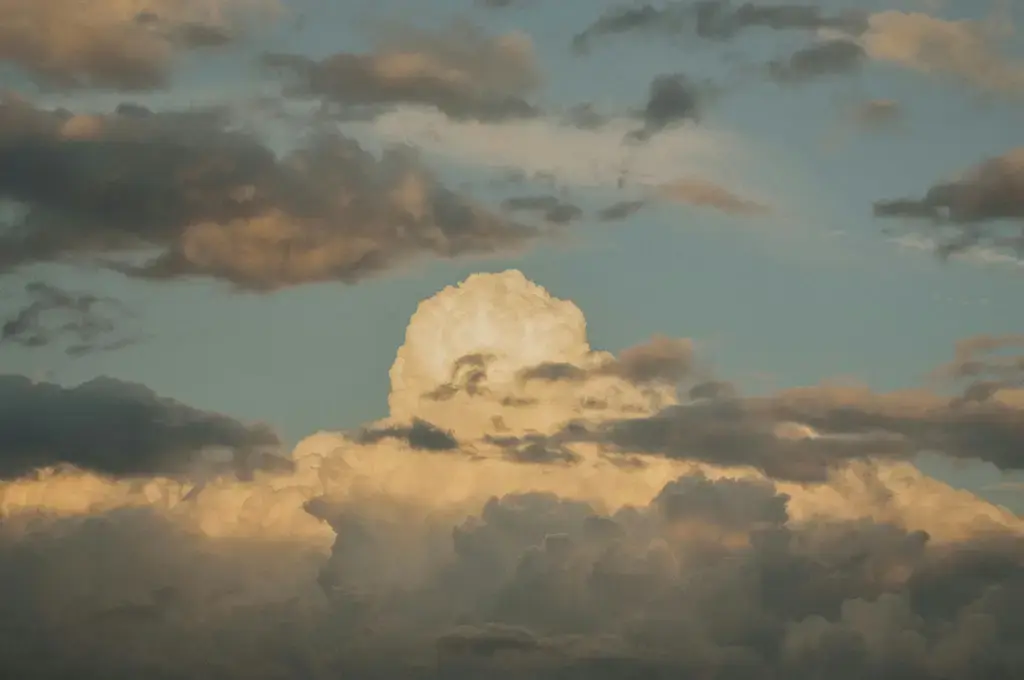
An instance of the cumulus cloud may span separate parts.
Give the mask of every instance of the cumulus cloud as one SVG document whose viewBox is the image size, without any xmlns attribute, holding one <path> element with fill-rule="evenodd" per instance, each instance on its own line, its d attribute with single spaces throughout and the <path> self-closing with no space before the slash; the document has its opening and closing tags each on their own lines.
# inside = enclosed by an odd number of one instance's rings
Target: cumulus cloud
<svg viewBox="0 0 1024 680">
<path fill-rule="evenodd" d="M 281 9 L 277 0 L 101 0 L 87 3 L 68 2 L 64 0 L 0 0 L 0 59 L 18 65 L 34 78 L 49 86 L 114 88 L 124 90 L 146 90 L 168 85 L 174 54 L 183 50 L 216 46 L 229 42 L 255 20 L 265 20 L 275 17 Z"/>
<path fill-rule="evenodd" d="M 100 351 L 108 351 L 122 348 L 140 341 L 140 335 L 126 333 L 122 327 L 132 315 L 131 311 L 116 299 L 85 292 L 71 291 L 40 281 L 34 281 L 26 284 L 24 291 L 28 299 L 20 308 L 6 319 L 0 327 L 0 344 L 8 343 L 33 348 L 63 344 L 65 352 L 71 356 L 80 356 Z"/>
<path fill-rule="evenodd" d="M 1024 147 L 1011 150 L 1000 156 L 988 159 L 965 172 L 959 178 L 933 185 L 922 198 L 899 198 L 875 202 L 874 216 L 884 218 L 904 218 L 927 221 L 936 228 L 940 255 L 945 257 L 981 246 L 1011 253 L 1021 260 L 1024 255 L 1024 233 L 1018 223 L 1024 216 Z"/>
<path fill-rule="evenodd" d="M 390 415 L 355 432 L 313 434 L 293 450 L 290 470 L 257 470 L 248 481 L 225 475 L 203 481 L 155 475 L 134 480 L 58 468 L 0 483 L 0 574 L 11 593 L 0 601 L 5 640 L 0 656 L 4 668 L 42 679 L 89 673 L 115 679 L 158 673 L 170 679 L 215 672 L 221 677 L 602 678 L 690 676 L 729 679 L 883 676 L 967 680 L 1020 675 L 1023 521 L 1006 510 L 929 478 L 908 462 L 864 454 L 844 461 L 850 442 L 802 422 L 771 428 L 737 447 L 812 440 L 837 460 L 818 480 L 795 482 L 772 478 L 743 458 L 702 462 L 697 450 L 738 423 L 721 402 L 739 398 L 695 369 L 689 343 L 660 337 L 615 356 L 590 348 L 583 312 L 515 272 L 471 277 L 419 305 L 391 371 Z M 677 381 L 700 393 L 710 426 L 694 413 L 680 433 L 696 427 L 691 458 L 652 456 L 566 436 L 611 421 L 644 421 L 691 402 L 678 399 Z M 857 401 L 806 394 L 770 397 L 752 416 L 768 427 L 776 417 L 849 421 L 836 407 Z M 919 405 L 886 404 L 886 409 L 917 414 Z"/>
<path fill-rule="evenodd" d="M 136 105 L 125 105 L 108 115 L 79 115 L 38 109 L 12 97 L 0 102 L 0 195 L 22 207 L 0 236 L 0 274 L 31 263 L 61 260 L 100 262 L 134 276 L 151 279 L 210 277 L 248 290 L 269 290 L 303 283 L 329 281 L 354 282 L 421 256 L 454 257 L 520 249 L 542 232 L 535 228 L 518 225 L 444 186 L 411 148 L 388 148 L 378 158 L 338 132 L 314 133 L 304 144 L 281 157 L 253 136 L 236 130 L 222 111 L 154 112 Z"/>
<path fill-rule="evenodd" d="M 356 108 L 389 107 L 402 104 L 431 106 L 455 119 L 499 120 L 534 116 L 537 110 L 524 99 L 542 82 L 530 38 L 521 32 L 492 37 L 471 23 L 459 22 L 440 32 L 405 27 L 390 31 L 371 54 L 339 53 L 318 61 L 297 54 L 267 54 L 262 61 L 269 67 L 287 76 L 285 93 L 295 96 L 316 97 L 337 106 L 344 115 Z"/>
</svg>

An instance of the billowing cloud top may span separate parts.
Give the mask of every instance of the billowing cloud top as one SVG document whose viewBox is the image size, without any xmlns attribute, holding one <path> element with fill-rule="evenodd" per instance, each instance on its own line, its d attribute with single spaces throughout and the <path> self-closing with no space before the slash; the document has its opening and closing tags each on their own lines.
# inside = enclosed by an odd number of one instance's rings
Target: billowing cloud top
<svg viewBox="0 0 1024 680">
<path fill-rule="evenodd" d="M 101 475 L 68 468 L 45 469 L 0 484 L 0 574 L 9 594 L 0 601 L 4 637 L 0 665 L 26 677 L 57 678 L 86 673 L 120 679 L 151 673 L 182 679 L 215 669 L 221 677 L 563 678 L 598 677 L 816 678 L 824 675 L 972 679 L 1019 676 L 1024 522 L 1010 512 L 925 476 L 890 446 L 894 441 L 959 442 L 980 456 L 991 443 L 984 433 L 997 420 L 1019 442 L 1020 406 L 985 404 L 967 439 L 951 440 L 941 400 L 855 392 L 786 393 L 751 401 L 708 379 L 689 342 L 659 336 L 615 356 L 589 348 L 582 312 L 513 271 L 472 277 L 420 305 L 392 370 L 391 415 L 356 432 L 315 434 L 296 446 L 288 469 L 256 470 L 247 482 L 236 476 Z M 822 475 L 794 482 L 777 477 L 766 458 L 826 461 Z M 942 375 L 961 378 L 980 350 L 1012 343 L 1012 338 L 966 344 Z M 690 383 L 690 398 L 676 398 L 676 385 Z"/>
</svg>

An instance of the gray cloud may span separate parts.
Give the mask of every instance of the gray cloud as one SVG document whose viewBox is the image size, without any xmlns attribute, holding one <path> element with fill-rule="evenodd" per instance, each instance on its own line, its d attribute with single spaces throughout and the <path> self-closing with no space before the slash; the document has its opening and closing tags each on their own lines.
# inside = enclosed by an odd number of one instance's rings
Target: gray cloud
<svg viewBox="0 0 1024 680">
<path fill-rule="evenodd" d="M 857 71 L 867 58 L 864 48 L 856 42 L 845 39 L 834 39 L 818 43 L 798 50 L 785 60 L 769 63 L 769 73 L 775 80 L 785 83 L 797 83 L 837 74 L 845 74 Z"/>
<path fill-rule="evenodd" d="M 246 425 L 226 416 L 202 411 L 172 400 L 160 397 L 144 386 L 106 378 L 99 378 L 72 388 L 32 381 L 25 376 L 0 376 L 0 477 L 9 478 L 26 474 L 36 468 L 64 464 L 108 474 L 137 475 L 186 472 L 202 463 L 201 454 L 206 450 L 228 450 L 240 472 L 279 460 L 267 456 L 282 445 L 276 435 L 266 427 Z"/>
<path fill-rule="evenodd" d="M 881 218 L 906 218 L 930 222 L 936 229 L 940 240 L 938 252 L 944 257 L 979 245 L 1008 250 L 1024 258 L 1024 232 L 1018 222 L 1024 218 L 1024 149 L 1014 149 L 1000 156 L 986 160 L 970 169 L 958 179 L 933 185 L 922 198 L 901 198 L 879 201 L 874 204 L 874 215 Z"/>
<path fill-rule="evenodd" d="M 703 95 L 703 89 L 681 73 L 659 75 L 654 78 L 649 87 L 648 99 L 641 113 L 643 127 L 632 134 L 632 138 L 641 141 L 647 141 L 655 134 L 685 121 L 698 122 L 700 118 Z"/>
<path fill-rule="evenodd" d="M 420 420 L 415 420 L 409 427 L 399 427 L 365 428 L 358 433 L 355 438 L 359 443 L 368 444 L 376 443 L 384 439 L 401 439 L 406 441 L 413 449 L 429 451 L 450 451 L 458 448 L 459 444 L 453 435 L 438 428 L 430 423 Z"/>
<path fill-rule="evenodd" d="M 141 341 L 141 336 L 126 334 L 121 327 L 133 313 L 116 299 L 84 292 L 68 291 L 41 281 L 27 283 L 24 290 L 29 300 L 0 326 L 0 344 L 11 343 L 30 348 L 64 344 L 67 355 L 77 356 L 122 348 Z"/>
<path fill-rule="evenodd" d="M 598 211 L 597 215 L 599 220 L 606 221 L 621 221 L 633 215 L 647 205 L 647 200 L 626 200 L 617 202 Z"/>
<path fill-rule="evenodd" d="M 548 446 L 559 448 L 576 443 L 595 444 L 610 452 L 646 454 L 722 466 L 750 466 L 775 479 L 817 483 L 852 460 L 884 459 L 907 460 L 924 451 L 940 452 L 955 459 L 986 461 L 1003 470 L 1024 470 L 1024 426 L 1016 390 L 1024 389 L 1024 357 L 1002 351 L 1024 346 L 1021 336 L 978 336 L 959 343 L 954 361 L 936 369 L 933 378 L 961 385 L 961 394 L 950 398 L 928 391 L 877 393 L 864 388 L 825 386 L 792 389 L 761 397 L 742 397 L 733 384 L 700 378 L 690 342 L 661 337 L 623 351 L 617 358 L 591 373 L 569 364 L 545 363 L 521 372 L 520 380 L 581 383 L 599 375 L 617 375 L 639 385 L 658 382 L 689 387 L 689 400 L 649 416 L 612 419 L 594 423 L 573 423 L 545 439 Z"/>
<path fill-rule="evenodd" d="M 0 274 L 31 263 L 70 260 L 100 262 L 133 276 L 152 279 L 205 277 L 229 282 L 240 288 L 258 291 L 317 281 L 355 282 L 423 255 L 447 258 L 520 249 L 541 233 L 536 229 L 517 225 L 443 186 L 410 148 L 391 148 L 377 158 L 337 132 L 314 133 L 305 145 L 280 158 L 255 137 L 234 130 L 223 112 L 158 113 L 127 104 L 108 116 L 80 116 L 36 109 L 19 100 L 0 101 L 0 196 L 24 206 L 23 214 L 0 235 Z"/>
<path fill-rule="evenodd" d="M 533 211 L 541 213 L 546 221 L 557 224 L 565 224 L 582 218 L 583 212 L 579 206 L 566 202 L 554 195 L 533 195 L 527 196 L 514 197 L 506 199 L 502 202 L 502 208 L 507 211 Z"/>
<path fill-rule="evenodd" d="M 438 33 L 409 28 L 399 31 L 370 54 L 339 53 L 318 61 L 297 54 L 268 54 L 262 58 L 267 67 L 286 75 L 285 93 L 294 96 L 320 98 L 341 108 L 342 113 L 353 108 L 386 107 L 403 104 L 432 106 L 452 118 L 493 121 L 534 116 L 538 111 L 524 98 L 540 84 L 540 77 L 529 38 L 522 33 L 490 38 L 474 25 L 462 22 Z"/>
<path fill-rule="evenodd" d="M 731 40 L 747 29 L 760 28 L 775 30 L 806 30 L 833 29 L 860 35 L 867 28 L 866 15 L 860 11 L 830 17 L 816 6 L 789 4 L 759 4 L 748 2 L 737 4 L 724 0 L 705 0 L 692 3 L 670 2 L 659 8 L 647 3 L 635 7 L 620 6 L 609 9 L 583 31 L 573 38 L 573 47 L 578 52 L 587 52 L 593 40 L 613 35 L 639 31 L 655 31 L 671 35 L 677 35 L 691 31 L 699 37 L 712 40 Z"/>
</svg>

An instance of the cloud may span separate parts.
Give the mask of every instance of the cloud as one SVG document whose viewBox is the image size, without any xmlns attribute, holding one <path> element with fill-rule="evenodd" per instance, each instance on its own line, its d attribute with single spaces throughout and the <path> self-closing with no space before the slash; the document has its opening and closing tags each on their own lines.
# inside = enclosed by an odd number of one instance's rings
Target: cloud
<svg viewBox="0 0 1024 680">
<path fill-rule="evenodd" d="M 774 61 L 769 64 L 769 74 L 776 80 L 783 83 L 794 83 L 807 81 L 837 74 L 851 73 L 859 70 L 867 57 L 864 48 L 855 41 L 847 39 L 832 39 L 820 42 L 798 50 L 783 61 Z"/>
<path fill-rule="evenodd" d="M 338 281 L 351 283 L 425 255 L 446 258 L 519 250 L 542 233 L 539 229 L 518 225 L 445 187 L 410 148 L 389 148 L 378 158 L 338 132 L 317 133 L 289 153 L 279 157 L 254 136 L 234 130 L 222 111 L 156 112 L 129 104 L 108 115 L 77 115 L 37 109 L 11 97 L 0 104 L 0 195 L 23 206 L 20 215 L 0 237 L 0 274 L 30 263 L 67 260 L 101 262 L 133 276 L 156 280 L 201 277 L 226 281 L 241 289 L 262 291 L 311 282 Z"/>
<path fill-rule="evenodd" d="M 828 29 L 857 34 L 866 28 L 864 15 L 858 11 L 838 16 L 829 16 L 817 7 L 793 4 L 758 4 L 747 2 L 736 5 L 726 0 L 705 0 L 693 3 L 669 2 L 659 9 L 648 3 L 636 6 L 616 6 L 607 10 L 586 29 L 573 38 L 573 47 L 578 52 L 586 52 L 594 39 L 636 31 L 656 31 L 673 35 L 691 31 L 701 38 L 723 41 L 733 39 L 746 30 L 752 28 L 763 28 L 773 30 L 799 30 L 810 31 Z"/>
<path fill-rule="evenodd" d="M 616 202 L 598 211 L 597 215 L 599 220 L 606 221 L 619 221 L 627 219 L 647 205 L 647 200 L 638 199 L 636 200 L 625 200 Z"/>
<path fill-rule="evenodd" d="M 979 246 L 1012 252 L 1020 259 L 1024 250 L 1024 242 L 1012 226 L 1003 226 L 1000 221 L 1017 221 L 1024 217 L 1024 148 L 1017 148 L 997 157 L 988 159 L 970 169 L 957 179 L 933 185 L 922 198 L 899 198 L 875 202 L 874 216 L 884 218 L 904 218 L 927 221 L 936 227 L 941 239 L 943 232 L 952 234 L 939 243 L 939 253 L 945 257 Z"/>
<path fill-rule="evenodd" d="M 611 118 L 602 124 L 582 127 L 552 116 L 523 121 L 489 123 L 453 121 L 433 111 L 405 107 L 382 116 L 366 126 L 369 132 L 388 143 L 413 144 L 429 154 L 476 168 L 515 172 L 529 178 L 549 178 L 563 186 L 590 188 L 616 187 L 624 183 L 642 186 L 658 186 L 688 175 L 717 179 L 737 176 L 748 152 L 742 143 L 728 132 L 706 124 L 699 126 L 686 124 L 670 127 L 659 133 L 657 145 L 629 143 L 628 139 L 636 130 L 637 121 L 629 117 Z"/>
<path fill-rule="evenodd" d="M 655 134 L 682 122 L 690 121 L 695 123 L 699 121 L 702 92 L 685 74 L 675 73 L 661 75 L 654 78 L 649 87 L 648 98 L 641 115 L 643 127 L 632 134 L 631 138 L 641 141 L 647 141 Z"/>
<path fill-rule="evenodd" d="M 887 129 L 896 125 L 902 120 L 904 113 L 903 107 L 896 100 L 882 99 L 875 99 L 862 102 L 852 108 L 849 115 L 853 123 L 863 129 L 876 130 Z"/>
<path fill-rule="evenodd" d="M 520 211 L 535 211 L 541 213 L 546 221 L 558 224 L 563 224 L 581 219 L 583 212 L 579 206 L 564 201 L 559 197 L 551 195 L 533 195 L 513 197 L 503 200 L 501 205 L 504 210 L 513 212 Z"/>
<path fill-rule="evenodd" d="M 107 378 L 96 379 L 73 388 L 31 381 L 24 376 L 0 376 L 0 476 L 8 478 L 24 475 L 34 469 L 66 464 L 97 472 L 118 475 L 150 475 L 186 472 L 189 466 L 201 463 L 200 454 L 217 449 L 228 452 L 240 469 L 262 462 L 265 455 L 281 445 L 277 436 L 265 427 L 248 426 L 226 416 L 201 411 L 159 396 L 143 386 Z"/>
<path fill-rule="evenodd" d="M 843 461 L 851 442 L 797 424 L 747 441 L 753 447 L 813 439 L 815 450 L 836 460 L 820 479 L 796 483 L 772 478 L 745 462 L 755 455 L 713 463 L 653 456 L 555 436 L 608 422 L 664 416 L 672 404 L 689 407 L 663 379 L 706 386 L 685 342 L 659 338 L 616 356 L 590 348 L 582 311 L 514 272 L 473 276 L 420 303 L 391 370 L 390 415 L 355 432 L 313 434 L 294 448 L 288 470 L 257 470 L 248 480 L 225 474 L 202 481 L 157 475 L 130 479 L 55 468 L 0 483 L 0 576 L 8 588 L 0 606 L 4 638 L 0 664 L 20 675 L 55 679 L 73 673 L 120 679 L 147 673 L 182 679 L 214 670 L 221 677 L 597 677 L 815 678 L 827 673 L 849 679 L 871 674 L 929 680 L 1020 675 L 1020 566 L 1024 553 L 1024 521 L 1008 511 L 927 477 L 908 462 L 869 454 Z M 782 415 L 849 422 L 836 405 L 883 408 L 866 397 L 810 392 L 743 401 L 750 415 L 766 423 Z M 744 422 L 721 409 L 726 390 L 710 388 L 702 417 L 693 411 L 685 426 L 723 435 Z M 881 406 L 905 416 L 931 411 L 910 400 Z M 524 372 L 542 364 L 563 366 L 540 379 L 524 379 Z M 430 396 L 448 383 L 458 387 L 446 400 Z"/>
<path fill-rule="evenodd" d="M 122 348 L 140 341 L 140 337 L 119 333 L 119 327 L 132 313 L 115 298 L 66 290 L 41 281 L 33 281 L 25 285 L 25 292 L 30 300 L 0 326 L 0 344 L 11 343 L 30 348 L 48 346 L 68 341 L 64 351 L 70 356 L 80 356 L 99 351 L 108 351 Z"/>
<path fill-rule="evenodd" d="M 868 29 L 859 39 L 869 56 L 873 59 L 921 72 L 953 78 L 983 89 L 1007 93 L 1021 91 L 1024 86 L 1024 63 L 1003 54 L 1000 49 L 1007 36 L 1013 32 L 1012 24 L 1003 17 L 982 21 L 965 20 L 951 21 L 916 12 L 887 11 L 870 15 Z"/>
<path fill-rule="evenodd" d="M 499 120 L 534 116 L 537 112 L 524 98 L 540 85 L 541 78 L 530 38 L 521 32 L 491 38 L 471 23 L 459 22 L 439 33 L 405 26 L 392 32 L 369 54 L 339 53 L 318 61 L 296 54 L 267 54 L 263 60 L 267 66 L 290 77 L 285 92 L 294 96 L 321 98 L 340 107 L 342 113 L 361 107 L 390 107 L 401 104 L 430 106 L 455 119 Z"/>
<path fill-rule="evenodd" d="M 682 179 L 666 185 L 661 188 L 658 195 L 662 198 L 695 206 L 711 208 L 730 214 L 744 216 L 757 216 L 771 214 L 771 208 L 764 204 L 745 198 L 734 193 L 725 188 L 704 180 L 694 179 Z"/>
<path fill-rule="evenodd" d="M 184 50 L 217 46 L 230 41 L 254 21 L 264 21 L 277 15 L 281 8 L 275 0 L 148 0 L 138 2 L 123 0 L 98 0 L 86 4 L 52 0 L 0 0 L 0 60 L 11 62 L 45 85 L 66 88 L 90 87 L 129 90 L 146 90 L 167 86 L 175 54 Z"/>
</svg>

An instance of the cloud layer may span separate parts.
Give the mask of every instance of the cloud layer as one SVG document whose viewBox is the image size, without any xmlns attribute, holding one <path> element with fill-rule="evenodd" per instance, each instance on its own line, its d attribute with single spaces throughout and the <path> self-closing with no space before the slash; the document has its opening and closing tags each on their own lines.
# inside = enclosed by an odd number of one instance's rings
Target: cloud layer
<svg viewBox="0 0 1024 680">
<path fill-rule="evenodd" d="M 474 276 L 420 304 L 391 371 L 390 416 L 353 433 L 318 433 L 297 445 L 288 470 L 257 470 L 248 482 L 229 472 L 201 479 L 158 475 L 129 478 L 59 468 L 0 483 L 0 575 L 10 587 L 0 603 L 6 645 L 0 651 L 3 667 L 44 679 L 87 673 L 115 679 L 155 673 L 172 679 L 214 673 L 220 677 L 569 678 L 673 677 L 683 674 L 726 680 L 739 678 L 894 677 L 968 680 L 1019 675 L 1024 522 L 1003 509 L 927 477 L 906 461 L 891 459 L 885 438 L 861 441 L 825 432 L 827 424 L 855 432 L 867 411 L 910 422 L 902 436 L 943 430 L 942 411 L 915 402 L 817 391 L 775 395 L 757 405 L 711 381 L 687 341 L 658 337 L 615 355 L 590 349 L 582 312 L 514 272 Z M 660 456 L 635 444 L 621 450 L 603 439 L 567 436 L 667 417 L 678 411 L 693 415 L 671 430 L 688 438 L 684 455 Z M 757 462 L 774 449 L 780 458 L 820 454 L 829 464 L 815 481 L 788 482 Z M 974 375 L 975 352 L 1011 341 L 975 339 L 963 346 L 944 376 Z M 979 436 L 970 445 L 980 458 L 993 442 Z M 736 456 L 726 457 L 717 444 L 730 434 Z M 679 397 L 676 384 L 691 385 L 691 397 Z"/>
</svg>

